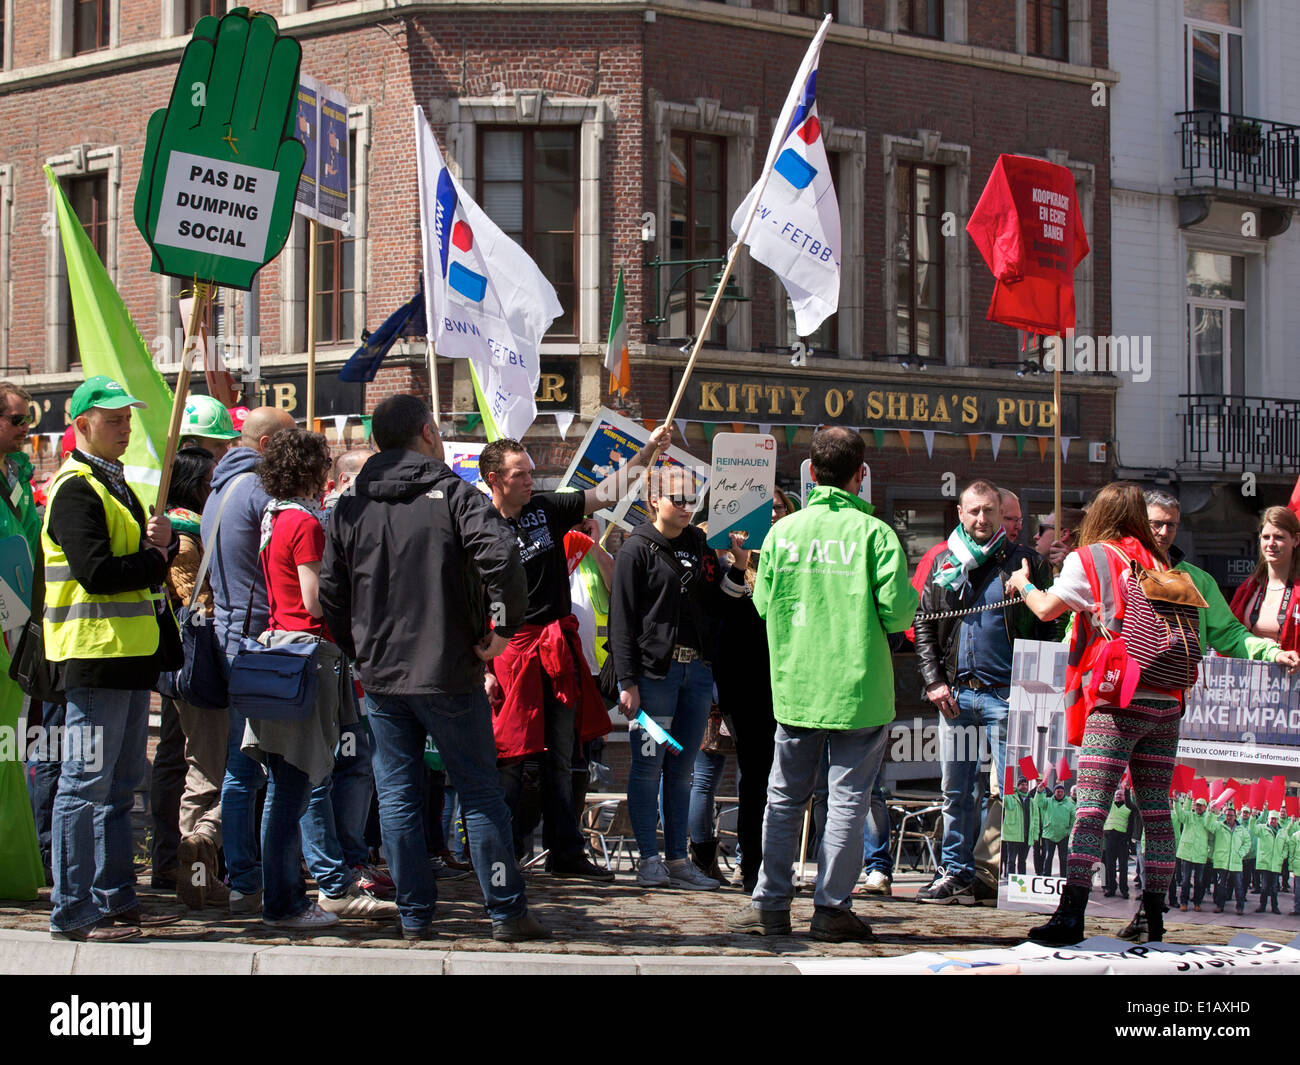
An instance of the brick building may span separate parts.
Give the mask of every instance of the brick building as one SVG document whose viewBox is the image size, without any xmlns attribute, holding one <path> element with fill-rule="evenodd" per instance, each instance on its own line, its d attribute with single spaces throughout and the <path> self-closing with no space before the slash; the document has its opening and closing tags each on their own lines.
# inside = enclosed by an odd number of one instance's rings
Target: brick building
<svg viewBox="0 0 1300 1065">
<path fill-rule="evenodd" d="M 377 380 L 369 386 L 339 385 L 336 369 L 371 329 L 416 291 L 420 259 L 412 103 L 425 110 L 467 190 L 528 248 L 558 289 L 565 310 L 543 344 L 542 412 L 527 439 L 541 474 L 558 476 L 593 414 L 606 400 L 601 364 L 614 278 L 621 265 L 626 275 L 632 390 L 625 411 L 634 418 L 663 418 L 686 359 L 680 349 L 705 314 L 707 285 L 730 243 L 729 218 L 758 174 L 777 115 L 816 24 L 827 8 L 837 16 L 822 54 L 817 97 L 842 213 L 843 267 L 840 312 L 800 346 L 781 284 L 742 253 L 735 278 L 747 300 L 715 327 L 677 416 L 684 421 L 687 449 L 707 461 L 712 431 L 770 426 L 782 450 L 781 482 L 794 489 L 812 430 L 821 422 L 856 425 L 867 435 L 877 512 L 898 528 L 913 558 L 946 533 L 955 520 L 955 487 L 978 473 L 1022 492 L 1029 535 L 1034 514 L 1051 509 L 1051 376 L 1038 375 L 1015 330 L 985 321 L 993 281 L 964 232 L 965 223 L 999 152 L 1043 156 L 1071 167 L 1077 181 L 1092 252 L 1076 275 L 1080 334 L 1111 332 L 1108 64 L 1105 0 L 262 0 L 248 6 L 270 12 L 303 46 L 302 71 L 343 92 L 349 100 L 356 235 L 351 241 L 323 229 L 315 279 L 308 279 L 307 225 L 301 220 L 251 296 L 223 290 L 211 330 L 229 337 L 255 334 L 261 357 L 262 400 L 304 414 L 308 284 L 315 282 L 321 312 L 317 318 L 318 415 L 333 440 L 334 416 L 358 416 L 395 391 L 411 389 L 428 394 L 427 360 L 420 338 L 398 343 Z M 42 434 L 61 432 L 65 402 L 81 376 L 52 202 L 41 167 L 54 167 L 146 339 L 162 359 L 175 349 L 178 282 L 149 273 L 149 254 L 131 216 L 149 113 L 165 105 L 184 43 L 196 17 L 227 6 L 221 0 L 4 0 L 3 71 L 0 72 L 0 372 L 26 384 L 38 397 Z M 1110 464 L 1089 461 L 1089 446 L 1114 439 L 1115 378 L 1104 374 L 1066 374 L 1063 426 L 1065 499 L 1076 500 L 1109 478 Z M 473 439 L 463 416 L 474 407 L 461 361 L 436 360 L 448 434 Z M 564 439 L 549 411 L 578 417 Z M 362 438 L 356 417 L 341 423 L 349 441 Z"/>
</svg>

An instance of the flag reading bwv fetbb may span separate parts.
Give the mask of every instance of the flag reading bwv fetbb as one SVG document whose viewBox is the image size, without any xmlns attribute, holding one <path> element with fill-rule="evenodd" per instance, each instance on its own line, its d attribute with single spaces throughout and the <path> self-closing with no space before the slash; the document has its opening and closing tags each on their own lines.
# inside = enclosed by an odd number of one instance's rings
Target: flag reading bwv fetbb
<svg viewBox="0 0 1300 1065">
<path fill-rule="evenodd" d="M 562 309 L 554 288 L 524 250 L 500 230 L 464 190 L 448 169 L 421 107 L 414 107 L 429 342 L 440 356 L 469 359 L 477 371 L 492 417 L 503 436 L 520 439 L 536 416 L 535 396 L 539 380 L 539 345 L 544 334 Z"/>
<path fill-rule="evenodd" d="M 755 259 L 771 268 L 781 279 L 789 295 L 795 314 L 797 333 L 802 336 L 812 333 L 839 307 L 841 228 L 838 204 L 832 181 L 817 111 L 816 85 L 819 54 L 832 19 L 826 16 L 805 57 L 777 121 L 762 176 L 734 214 L 731 225 L 740 240 L 748 244 Z"/>
</svg>

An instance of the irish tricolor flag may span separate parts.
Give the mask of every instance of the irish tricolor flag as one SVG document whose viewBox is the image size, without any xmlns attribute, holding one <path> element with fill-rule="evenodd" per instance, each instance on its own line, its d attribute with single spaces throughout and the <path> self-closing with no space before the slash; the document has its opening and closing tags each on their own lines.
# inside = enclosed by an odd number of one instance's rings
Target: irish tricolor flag
<svg viewBox="0 0 1300 1065">
<path fill-rule="evenodd" d="M 617 391 L 621 396 L 625 396 L 630 387 L 630 376 L 626 326 L 624 310 L 624 284 L 622 267 L 620 267 L 616 285 L 605 362 L 605 366 L 610 374 L 609 393 Z"/>
</svg>

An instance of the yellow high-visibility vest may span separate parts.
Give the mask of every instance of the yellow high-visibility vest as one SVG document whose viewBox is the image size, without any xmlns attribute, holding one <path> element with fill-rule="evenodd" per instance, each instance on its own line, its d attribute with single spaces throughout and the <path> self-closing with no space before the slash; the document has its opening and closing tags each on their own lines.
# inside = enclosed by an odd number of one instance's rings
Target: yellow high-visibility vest
<svg viewBox="0 0 1300 1065">
<path fill-rule="evenodd" d="M 106 595 L 91 594 L 74 578 L 64 550 L 49 536 L 49 523 L 56 492 L 73 477 L 84 477 L 101 500 L 107 522 L 113 556 L 133 555 L 140 550 L 142 530 L 129 508 L 109 491 L 88 465 L 70 456 L 59 470 L 49 490 L 41 534 L 46 587 L 43 629 L 48 661 L 149 656 L 157 651 L 160 636 L 154 600 L 160 596 L 147 588 Z"/>
</svg>

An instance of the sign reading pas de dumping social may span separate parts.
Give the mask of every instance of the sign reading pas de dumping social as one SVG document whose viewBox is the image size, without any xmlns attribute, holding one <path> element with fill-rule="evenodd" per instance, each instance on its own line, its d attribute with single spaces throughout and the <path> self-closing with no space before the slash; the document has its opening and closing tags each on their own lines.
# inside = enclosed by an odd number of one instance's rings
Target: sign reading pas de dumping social
<svg viewBox="0 0 1300 1065">
<path fill-rule="evenodd" d="M 154 112 L 149 121 L 141 177 L 134 204 L 135 224 L 152 250 L 152 271 L 248 290 L 257 271 L 281 251 L 292 223 L 294 196 L 306 153 L 292 133 L 301 51 L 297 40 L 280 35 L 275 18 L 239 7 L 220 19 L 210 16 L 200 19 L 182 57 L 168 107 Z"/>
</svg>

